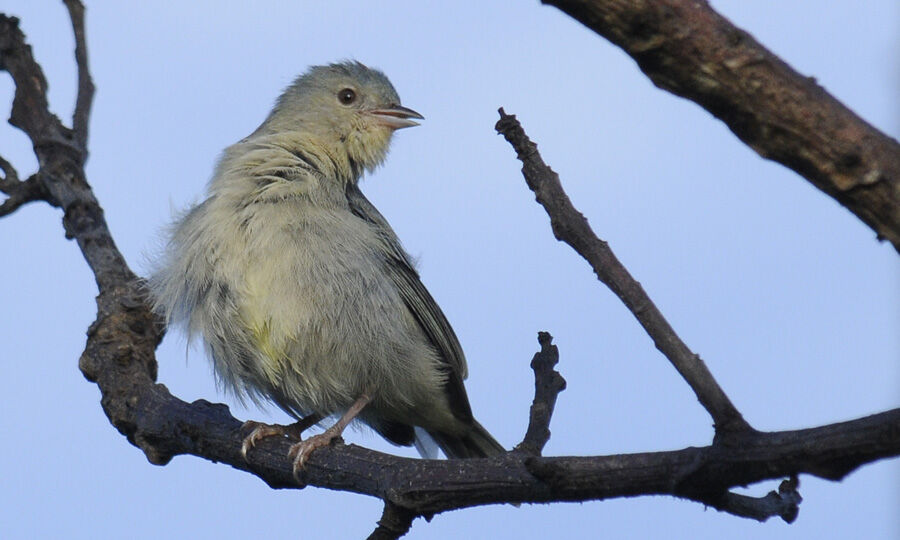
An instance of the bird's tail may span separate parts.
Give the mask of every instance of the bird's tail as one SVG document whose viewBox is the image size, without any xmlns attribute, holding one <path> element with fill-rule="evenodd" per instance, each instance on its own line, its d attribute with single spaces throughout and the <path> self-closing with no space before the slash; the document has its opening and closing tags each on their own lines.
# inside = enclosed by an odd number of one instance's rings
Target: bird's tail
<svg viewBox="0 0 900 540">
<path fill-rule="evenodd" d="M 473 420 L 471 428 L 463 435 L 452 435 L 435 431 L 427 431 L 448 458 L 478 458 L 489 457 L 507 452 L 505 448 L 496 441 L 485 428 L 480 425 L 477 421 Z"/>
</svg>

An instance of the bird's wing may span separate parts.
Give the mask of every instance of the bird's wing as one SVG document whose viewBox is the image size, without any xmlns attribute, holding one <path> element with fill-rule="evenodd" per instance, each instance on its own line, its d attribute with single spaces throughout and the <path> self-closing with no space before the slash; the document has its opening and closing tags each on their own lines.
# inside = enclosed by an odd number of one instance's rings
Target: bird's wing
<svg viewBox="0 0 900 540">
<path fill-rule="evenodd" d="M 350 183 L 346 191 L 348 202 L 353 213 L 377 227 L 388 248 L 387 270 L 409 309 L 443 360 L 451 369 L 451 379 L 459 380 L 459 387 L 462 387 L 461 381 L 467 377 L 467 365 L 458 338 L 438 305 L 422 283 L 410 259 L 401 246 L 395 234 L 386 220 L 365 197 L 355 184 Z M 451 392 L 459 391 L 452 382 L 448 386 Z M 461 389 L 466 410 L 469 403 Z"/>
</svg>

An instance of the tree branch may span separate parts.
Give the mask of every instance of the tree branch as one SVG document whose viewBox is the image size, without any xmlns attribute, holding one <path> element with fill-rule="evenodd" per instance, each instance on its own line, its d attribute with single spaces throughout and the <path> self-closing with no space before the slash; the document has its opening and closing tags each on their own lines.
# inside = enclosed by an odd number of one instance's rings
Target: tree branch
<svg viewBox="0 0 900 540">
<path fill-rule="evenodd" d="M 797 517 L 802 498 L 797 490 L 799 482 L 795 476 L 787 480 L 782 481 L 777 492 L 772 490 L 764 497 L 759 498 L 726 492 L 721 497 L 709 499 L 707 503 L 718 510 L 763 522 L 774 516 L 778 516 L 788 523 L 792 523 Z"/>
<path fill-rule="evenodd" d="M 46 93 L 47 82 L 40 67 L 34 60 L 30 46 L 26 44 L 24 36 L 18 26 L 18 18 L 3 15 L 0 19 L 0 70 L 7 71 L 11 76 L 15 85 L 15 91 L 9 123 L 23 131 L 31 138 L 36 152 L 57 145 L 72 150 L 77 150 L 77 146 L 72 142 L 71 131 L 64 127 L 55 115 L 49 112 Z"/>
<path fill-rule="evenodd" d="M 552 336 L 546 332 L 540 332 L 538 338 L 542 350 L 535 354 L 531 362 L 531 367 L 535 375 L 535 395 L 530 410 L 529 424 L 523 441 L 516 447 L 514 451 L 536 456 L 540 455 L 550 436 L 549 426 L 555 406 L 558 394 L 566 388 L 566 381 L 554 368 L 560 358 L 557 347 L 552 344 Z"/>
<path fill-rule="evenodd" d="M 377 527 L 367 540 L 395 540 L 405 535 L 410 529 L 416 514 L 386 501 L 382 517 L 379 521 Z"/>
<path fill-rule="evenodd" d="M 78 68 L 78 88 L 75 109 L 73 115 L 73 126 L 76 138 L 80 146 L 87 152 L 87 146 L 89 126 L 89 120 L 95 88 L 89 70 L 88 58 L 85 35 L 84 6 L 78 0 L 63 0 L 71 18 L 76 45 L 75 50 L 76 63 Z"/>
<path fill-rule="evenodd" d="M 0 14 L 0 69 L 9 72 L 15 84 L 15 94 L 9 123 L 25 132 L 31 140 L 41 168 L 35 175 L 46 201 L 63 209 L 66 237 L 76 239 L 100 286 L 101 296 L 135 277 L 116 248 L 103 216 L 103 212 L 86 180 L 84 169 L 87 149 L 78 137 L 50 111 L 46 96 L 47 82 L 40 67 L 35 60 L 15 17 Z"/>
<path fill-rule="evenodd" d="M 806 473 L 836 481 L 863 464 L 900 454 L 900 408 L 848 422 L 804 430 L 767 433 L 738 428 L 724 445 L 720 439 L 707 447 L 675 451 L 588 457 L 541 457 L 535 453 L 515 452 L 489 459 L 453 460 L 408 459 L 341 444 L 321 449 L 311 456 L 298 486 L 288 454 L 289 440 L 270 438 L 257 445 L 247 461 L 242 455 L 242 422 L 231 416 L 227 406 L 200 400 L 189 404 L 172 396 L 164 386 L 156 383 L 155 348 L 163 335 L 163 327 L 147 306 L 142 288 L 117 249 L 84 173 L 88 112 L 83 112 L 83 129 L 76 137 L 47 109 L 46 82 L 14 18 L 0 15 L 0 69 L 10 72 L 17 87 L 10 120 L 31 138 L 41 169 L 22 184 L 32 182 L 45 192 L 49 202 L 63 209 L 66 235 L 75 239 L 95 275 L 99 289 L 97 318 L 88 330 L 88 341 L 78 364 L 86 378 L 97 383 L 102 395 L 101 404 L 111 423 L 153 463 L 162 465 L 177 455 L 190 454 L 252 473 L 271 486 L 298 488 L 309 485 L 375 496 L 388 503 L 377 534 L 398 538 L 413 518 L 482 504 L 597 500 L 626 496 L 666 494 L 693 500 L 745 517 L 775 516 L 778 504 L 728 493 L 729 488 Z M 535 436 L 526 436 L 525 442 L 541 451 L 556 393 L 537 395 L 542 392 L 537 384 L 535 402 L 547 406 L 546 413 L 534 414 Z M 714 403 L 714 418 L 736 422 L 740 417 L 723 398 L 702 388 L 699 392 Z M 551 370 L 556 355 L 547 337 L 538 356 Z M 4 166 L 4 188 L 19 178 L 12 166 Z M 639 313 L 650 311 L 653 304 L 640 304 Z M 80 63 L 87 56 L 75 54 Z"/>
<path fill-rule="evenodd" d="M 12 213 L 20 207 L 28 203 L 40 200 L 47 201 L 48 199 L 47 194 L 43 186 L 38 180 L 36 176 L 32 176 L 24 181 L 18 182 L 14 185 L 8 185 L 5 181 L 0 188 L 0 190 L 9 197 L 0 204 L 0 217 L 7 215 Z"/>
<path fill-rule="evenodd" d="M 510 142 L 523 164 L 522 172 L 528 185 L 550 217 L 552 229 L 556 238 L 567 243 L 589 262 L 598 278 L 616 294 L 642 325 L 658 349 L 665 355 L 691 387 L 700 402 L 713 417 L 717 437 L 752 430 L 721 388 L 698 355 L 692 352 L 676 333 L 640 285 L 615 256 L 607 243 L 596 237 L 584 216 L 575 209 L 562 187 L 557 174 L 544 163 L 535 145 L 527 136 L 514 115 L 509 115 L 501 108 L 496 130 Z"/>
<path fill-rule="evenodd" d="M 864 121 L 817 84 L 814 78 L 802 76 L 756 41 L 752 36 L 717 13 L 703 0 L 541 0 L 546 4 L 553 5 L 621 48 L 635 60 L 640 68 L 658 87 L 695 102 L 720 119 L 745 143 L 763 157 L 776 161 L 794 170 L 848 209 L 873 229 L 880 239 L 887 239 L 900 252 L 900 144 Z"/>
<path fill-rule="evenodd" d="M 768 433 L 749 433 L 738 445 L 718 445 L 674 451 L 587 457 L 540 457 L 514 453 L 491 459 L 453 460 L 424 460 L 398 457 L 351 445 L 338 444 L 318 450 L 309 460 L 298 487 L 293 478 L 292 462 L 287 456 L 290 441 L 274 438 L 265 440 L 256 447 L 247 462 L 241 456 L 241 422 L 230 415 L 226 406 L 200 400 L 190 405 L 170 395 L 162 385 L 151 384 L 146 374 L 141 382 L 111 375 L 110 363 L 138 365 L 132 358 L 116 358 L 107 350 L 101 350 L 93 344 L 104 341 L 95 333 L 85 357 L 97 354 L 105 368 L 98 383 L 104 393 L 103 405 L 112 422 L 156 464 L 166 464 L 174 455 L 191 454 L 253 473 L 274 488 L 295 488 L 309 485 L 364 494 L 383 499 L 420 516 L 479 505 L 512 502 L 552 502 L 597 500 L 636 495 L 671 495 L 692 500 L 744 517 L 759 519 L 759 510 L 751 515 L 747 501 L 724 494 L 729 488 L 806 473 L 837 481 L 859 466 L 886 457 L 900 455 L 900 408 L 848 422 L 802 430 Z"/>
<path fill-rule="evenodd" d="M 0 206 L 0 217 L 7 215 L 13 212 L 23 205 L 38 200 L 47 200 L 47 195 L 42 186 L 35 176 L 30 177 L 24 181 L 20 181 L 16 169 L 4 158 L 0 157 L 0 170 L 4 174 L 0 180 L 0 192 L 8 196 Z"/>
</svg>

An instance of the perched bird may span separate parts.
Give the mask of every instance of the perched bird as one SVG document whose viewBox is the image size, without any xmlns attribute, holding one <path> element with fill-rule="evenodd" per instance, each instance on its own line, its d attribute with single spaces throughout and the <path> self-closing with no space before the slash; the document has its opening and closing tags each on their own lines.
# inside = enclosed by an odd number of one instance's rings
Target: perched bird
<svg viewBox="0 0 900 540">
<path fill-rule="evenodd" d="M 315 449 L 331 443 L 354 418 L 362 421 L 392 443 L 424 449 L 436 442 L 449 458 L 487 457 L 505 451 L 473 417 L 463 383 L 468 370 L 458 339 L 440 308 L 421 282 L 411 260 L 387 221 L 357 187 L 362 174 L 383 163 L 394 131 L 417 125 L 421 115 L 403 105 L 385 74 L 354 61 L 310 68 L 286 89 L 265 121 L 250 136 L 225 149 L 208 186 L 208 197 L 176 220 L 164 253 L 148 282 L 155 308 L 170 324 L 183 325 L 189 334 L 203 339 L 219 379 L 239 396 L 272 401 L 300 421 L 292 426 L 257 425 L 244 442 L 244 453 L 263 437 L 287 434 L 299 439 L 299 432 L 326 417 L 340 417 L 326 432 L 295 443 L 291 449 L 296 472 Z"/>
</svg>

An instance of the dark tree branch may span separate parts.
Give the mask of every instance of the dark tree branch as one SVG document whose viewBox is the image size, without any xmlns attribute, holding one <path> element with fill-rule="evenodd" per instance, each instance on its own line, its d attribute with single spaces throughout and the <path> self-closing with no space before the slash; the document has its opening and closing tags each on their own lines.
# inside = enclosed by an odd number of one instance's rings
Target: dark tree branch
<svg viewBox="0 0 900 540">
<path fill-rule="evenodd" d="M 42 183 L 39 182 L 35 175 L 21 182 L 17 181 L 13 184 L 5 181 L 0 186 L 0 191 L 9 196 L 0 205 L 0 217 L 10 214 L 25 204 L 40 200 L 47 201 L 48 199 Z"/>
<path fill-rule="evenodd" d="M 162 385 L 149 383 L 149 374 L 124 380 L 112 373 L 120 363 L 122 371 L 141 372 L 139 363 L 128 357 L 115 357 L 115 347 L 94 346 L 104 341 L 93 332 L 84 358 L 105 367 L 98 383 L 103 391 L 105 408 L 113 423 L 156 464 L 165 464 L 176 455 L 191 454 L 253 473 L 274 488 L 297 488 L 309 485 L 364 494 L 386 500 L 419 516 L 473 506 L 509 502 L 550 502 L 600 500 L 626 496 L 667 494 L 692 500 L 738 515 L 758 519 L 759 511 L 751 516 L 746 502 L 724 494 L 729 488 L 806 473 L 837 481 L 862 464 L 900 454 L 900 409 L 842 423 L 795 431 L 749 434 L 737 445 L 718 445 L 674 451 L 591 457 L 540 457 L 514 453 L 491 459 L 455 460 L 426 460 L 396 457 L 352 445 L 337 444 L 315 452 L 302 475 L 302 486 L 296 484 L 287 454 L 291 441 L 274 438 L 259 443 L 247 462 L 241 456 L 241 422 L 230 415 L 227 406 L 198 401 L 190 405 L 170 395 Z M 125 324 L 120 331 L 131 331 Z"/>
<path fill-rule="evenodd" d="M 47 83 L 41 68 L 33 58 L 31 49 L 18 26 L 18 19 L 0 14 L 0 70 L 6 70 L 12 77 L 16 87 L 10 119 L 10 123 L 25 132 L 31 140 L 41 168 L 35 175 L 47 202 L 64 210 L 63 221 L 67 237 L 76 239 L 97 280 L 101 294 L 123 294 L 121 286 L 135 277 L 116 248 L 103 216 L 103 212 L 86 180 L 84 169 L 87 149 L 68 127 L 64 126 L 56 116 L 50 112 L 46 96 Z"/>
<path fill-rule="evenodd" d="M 382 517 L 379 521 L 376 528 L 367 540 L 395 540 L 405 535 L 410 529 L 416 514 L 386 501 Z"/>
<path fill-rule="evenodd" d="M 0 171 L 2 171 L 3 175 L 0 179 L 0 189 L 4 194 L 8 194 L 18 186 L 20 182 L 17 170 L 7 160 L 0 156 Z"/>
<path fill-rule="evenodd" d="M 47 196 L 40 183 L 35 176 L 30 177 L 24 181 L 20 181 L 16 169 L 7 161 L 0 156 L 0 170 L 4 174 L 0 180 L 0 193 L 7 195 L 7 199 L 0 205 L 0 217 L 7 215 L 13 212 L 23 205 L 38 200 L 46 200 Z"/>
<path fill-rule="evenodd" d="M 80 146 L 87 152 L 87 146 L 89 126 L 89 120 L 95 88 L 90 74 L 85 36 L 84 7 L 78 0 L 64 0 L 71 19 L 76 43 L 75 50 L 76 63 L 78 68 L 78 88 L 75 109 L 73 115 L 73 126 L 76 138 Z"/>
<path fill-rule="evenodd" d="M 556 238 L 572 246 L 592 267 L 598 278 L 618 296 L 649 334 L 657 348 L 666 356 L 694 391 L 698 399 L 715 421 L 716 435 L 721 436 L 744 432 L 752 429 L 733 405 L 698 355 L 692 352 L 678 336 L 641 286 L 614 255 L 607 243 L 596 237 L 584 216 L 575 209 L 562 187 L 557 174 L 544 163 L 535 145 L 527 136 L 514 115 L 507 115 L 501 107 L 496 130 L 510 142 L 523 164 L 522 172 L 528 185 L 550 217 L 552 229 Z"/>
<path fill-rule="evenodd" d="M 3 15 L 0 19 L 0 70 L 7 71 L 11 76 L 15 85 L 15 91 L 9 123 L 26 133 L 31 139 L 37 154 L 55 146 L 61 146 L 70 151 L 78 149 L 77 145 L 73 144 L 70 131 L 62 125 L 56 116 L 50 113 L 46 96 L 47 82 L 40 67 L 34 60 L 30 46 L 26 44 L 24 36 L 18 26 L 18 18 Z"/>
<path fill-rule="evenodd" d="M 880 239 L 887 239 L 900 252 L 900 144 L 867 123 L 825 91 L 813 78 L 802 76 L 745 32 L 714 11 L 705 0 L 541 0 L 546 4 L 555 6 L 621 48 L 635 60 L 640 68 L 658 87 L 695 102 L 720 119 L 745 143 L 762 156 L 791 168 L 843 205 L 873 229 Z"/>
<path fill-rule="evenodd" d="M 797 490 L 799 482 L 795 475 L 790 479 L 782 481 L 777 492 L 772 490 L 764 497 L 758 498 L 727 492 L 719 498 L 714 498 L 707 501 L 709 505 L 721 511 L 725 511 L 734 515 L 763 522 L 774 516 L 778 516 L 788 523 L 792 523 L 797 517 L 802 498 Z"/>
<path fill-rule="evenodd" d="M 514 450 L 529 455 L 539 456 L 551 435 L 549 426 L 558 395 L 566 386 L 566 381 L 554 368 L 558 362 L 559 356 L 557 347 L 552 344 L 552 336 L 546 332 L 540 332 L 538 338 L 542 350 L 535 354 L 531 362 L 531 367 L 535 375 L 535 396 L 531 407 L 528 427 L 523 441 Z"/>
<path fill-rule="evenodd" d="M 766 515 L 790 515 L 769 496 L 759 499 L 729 494 L 729 489 L 768 479 L 791 477 L 803 472 L 836 481 L 863 464 L 900 455 L 900 408 L 852 421 L 803 430 L 768 433 L 736 428 L 726 442 L 720 439 L 710 446 L 676 451 L 589 457 L 542 457 L 533 452 L 515 452 L 489 459 L 453 460 L 426 460 L 402 458 L 339 443 L 313 453 L 297 485 L 285 438 L 269 438 L 255 447 L 248 461 L 242 455 L 242 422 L 231 416 L 227 406 L 200 400 L 190 404 L 173 397 L 163 385 L 156 383 L 155 349 L 164 331 L 146 304 L 142 288 L 117 249 L 84 173 L 89 105 L 82 107 L 84 128 L 77 137 L 47 109 L 46 82 L 14 18 L 0 15 L 0 68 L 10 73 L 17 87 L 10 121 L 31 137 L 41 170 L 20 185 L 13 166 L 4 166 L 4 189 L 34 182 L 43 191 L 48 202 L 63 209 L 66 235 L 75 239 L 95 275 L 99 289 L 97 318 L 88 330 L 88 340 L 79 365 L 86 378 L 97 383 L 102 395 L 101 404 L 111 423 L 153 463 L 163 465 L 177 455 L 193 455 L 252 473 L 271 486 L 298 488 L 309 485 L 375 496 L 388 503 L 377 533 L 389 539 L 401 536 L 413 518 L 482 504 L 600 500 L 614 497 L 667 494 L 692 500 L 741 516 L 761 519 Z M 546 404 L 547 410 L 534 415 L 535 435 L 525 438 L 538 452 L 543 445 L 553 402 L 537 384 L 535 402 Z M 547 339 L 536 357 L 537 370 L 546 361 L 551 372 L 556 353 Z M 738 414 L 717 402 L 714 416 L 744 425 Z M 779 495 L 793 505 L 800 500 L 787 490 Z M 652 304 L 640 304 L 638 312 L 648 311 Z M 75 10 L 73 28 L 80 27 Z M 80 63 L 87 56 L 75 54 Z"/>
</svg>

